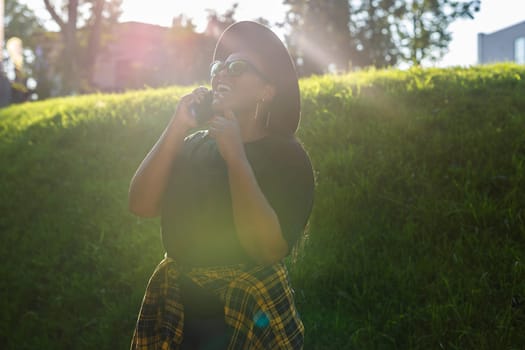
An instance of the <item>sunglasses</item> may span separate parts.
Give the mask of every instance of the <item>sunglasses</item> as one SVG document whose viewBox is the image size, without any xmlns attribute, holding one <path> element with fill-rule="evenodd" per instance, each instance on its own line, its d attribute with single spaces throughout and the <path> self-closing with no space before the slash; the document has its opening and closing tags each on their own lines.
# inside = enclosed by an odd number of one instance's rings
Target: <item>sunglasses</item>
<svg viewBox="0 0 525 350">
<path fill-rule="evenodd" d="M 266 79 L 263 73 L 258 70 L 254 65 L 247 61 L 239 59 L 240 60 L 233 60 L 228 62 L 216 61 L 213 62 L 210 67 L 210 75 L 212 79 L 220 72 L 225 69 L 228 76 L 237 77 L 249 71 L 254 72 L 262 78 Z"/>
</svg>

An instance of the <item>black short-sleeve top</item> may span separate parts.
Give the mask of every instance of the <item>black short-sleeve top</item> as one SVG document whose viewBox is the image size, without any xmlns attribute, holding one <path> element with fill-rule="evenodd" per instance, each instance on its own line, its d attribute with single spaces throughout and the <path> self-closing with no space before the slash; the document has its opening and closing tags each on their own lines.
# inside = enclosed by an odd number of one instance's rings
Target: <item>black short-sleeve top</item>
<svg viewBox="0 0 525 350">
<path fill-rule="evenodd" d="M 183 264 L 191 266 L 213 266 L 252 262 L 240 244 L 236 233 L 226 163 L 220 154 L 215 140 L 205 131 L 199 131 L 185 138 L 183 147 L 174 163 L 162 204 L 161 223 L 162 241 L 168 256 Z M 302 234 L 312 209 L 314 189 L 314 178 L 311 163 L 307 154 L 296 138 L 292 136 L 272 136 L 244 144 L 245 152 L 261 191 L 278 216 L 282 233 L 290 249 Z"/>
</svg>

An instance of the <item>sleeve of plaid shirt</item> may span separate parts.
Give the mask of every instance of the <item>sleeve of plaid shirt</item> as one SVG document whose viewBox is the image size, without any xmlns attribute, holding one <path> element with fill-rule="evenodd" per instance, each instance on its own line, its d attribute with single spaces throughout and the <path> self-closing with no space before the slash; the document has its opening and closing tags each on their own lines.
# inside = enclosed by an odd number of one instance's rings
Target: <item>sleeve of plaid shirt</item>
<svg viewBox="0 0 525 350">
<path fill-rule="evenodd" d="M 288 281 L 288 276 L 284 264 L 279 263 L 272 266 L 259 266 L 248 269 L 243 265 L 212 268 L 200 268 L 191 270 L 188 275 L 194 282 L 217 293 L 225 303 L 225 320 L 232 330 L 232 336 L 228 349 L 254 349 L 303 349 L 304 328 L 293 301 L 293 293 Z M 175 350 L 179 349 L 183 336 L 184 309 L 180 301 L 180 292 L 178 284 L 179 268 L 172 259 L 166 258 L 158 266 L 150 279 L 142 304 L 131 345 L 132 350 L 148 350 L 152 349 Z"/>
</svg>

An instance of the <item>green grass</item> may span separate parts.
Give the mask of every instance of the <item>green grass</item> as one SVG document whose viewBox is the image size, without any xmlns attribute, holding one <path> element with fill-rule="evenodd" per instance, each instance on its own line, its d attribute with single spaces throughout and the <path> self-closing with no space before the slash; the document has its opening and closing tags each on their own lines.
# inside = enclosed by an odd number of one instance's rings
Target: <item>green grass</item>
<svg viewBox="0 0 525 350">
<path fill-rule="evenodd" d="M 343 76 L 323 76 L 301 80 L 303 107 L 299 135 L 313 161 L 317 183 L 314 209 L 303 245 L 289 263 L 298 305 L 307 330 L 305 349 L 521 349 L 525 341 L 525 66 L 503 64 L 469 68 L 364 71 Z M 0 111 L 0 230 L 2 237 L 0 275 L 0 343 L 7 349 L 114 349 L 127 348 L 147 279 L 162 255 L 158 219 L 139 219 L 127 212 L 127 189 L 131 176 L 168 121 L 179 97 L 189 89 L 172 88 L 111 95 L 92 95 L 13 106 Z"/>
</svg>

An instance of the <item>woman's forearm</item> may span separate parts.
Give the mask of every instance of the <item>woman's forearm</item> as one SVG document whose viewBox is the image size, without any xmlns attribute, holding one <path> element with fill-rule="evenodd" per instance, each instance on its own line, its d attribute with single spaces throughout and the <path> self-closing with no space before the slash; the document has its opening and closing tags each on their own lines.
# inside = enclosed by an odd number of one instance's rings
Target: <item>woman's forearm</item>
<svg viewBox="0 0 525 350">
<path fill-rule="evenodd" d="M 236 160 L 228 163 L 228 171 L 235 224 L 241 244 L 251 257 L 257 262 L 263 264 L 272 264 L 282 259 L 288 253 L 288 246 L 283 237 L 278 217 L 262 192 L 253 173 L 252 169 L 248 161 L 245 157 L 241 157 Z"/>
<path fill-rule="evenodd" d="M 159 215 L 163 193 L 166 188 L 174 160 L 182 147 L 184 142 L 184 138 L 189 130 L 196 126 L 196 121 L 190 110 L 190 106 L 194 103 L 202 100 L 204 94 L 203 90 L 208 91 L 205 89 L 197 88 L 193 92 L 182 97 L 179 102 L 175 112 L 168 125 L 159 139 L 142 162 L 136 172 L 131 181 L 129 191 L 129 210 L 139 216 L 146 217 L 153 217 Z"/>
<path fill-rule="evenodd" d="M 182 146 L 184 138 L 187 132 L 186 128 L 180 126 L 172 119 L 167 127 L 159 139 L 141 163 L 131 181 L 129 189 L 129 210 L 135 214 L 142 217 L 153 217 L 159 215 L 162 196 L 167 184 L 168 179 L 173 162 Z"/>
</svg>

